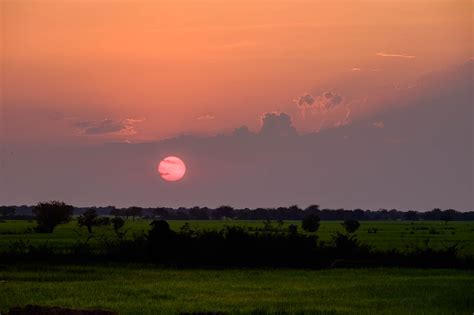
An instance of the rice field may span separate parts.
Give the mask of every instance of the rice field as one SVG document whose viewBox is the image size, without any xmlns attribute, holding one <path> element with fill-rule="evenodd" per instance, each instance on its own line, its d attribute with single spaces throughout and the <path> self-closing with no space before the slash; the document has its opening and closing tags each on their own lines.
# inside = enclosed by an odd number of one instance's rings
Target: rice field
<svg viewBox="0 0 474 315">
<path fill-rule="evenodd" d="M 227 314 L 472 314 L 474 307 L 474 271 L 448 270 L 394 269 L 390 268 L 366 269 L 293 270 L 289 269 L 267 270 L 240 269 L 212 270 L 185 270 L 163 269 L 147 265 L 101 265 L 81 266 L 77 265 L 57 266 L 32 264 L 16 266 L 2 266 L 0 270 L 0 313 L 7 311 L 11 306 L 34 304 L 75 308 L 96 308 L 113 310 L 121 314 L 178 314 L 184 312 L 223 312 Z"/>
<path fill-rule="evenodd" d="M 411 246 L 421 246 L 428 241 L 431 247 L 440 247 L 457 243 L 464 247 L 460 253 L 474 255 L 474 221 L 455 221 L 446 223 L 438 221 L 362 221 L 360 228 L 356 233 L 360 241 L 377 249 L 386 250 L 397 248 L 401 250 Z M 88 236 L 86 228 L 80 228 L 75 220 L 68 223 L 59 225 L 52 234 L 44 233 L 34 233 L 33 229 L 35 225 L 35 221 L 11 220 L 0 224 L 0 250 L 12 242 L 20 240 L 28 241 L 32 244 L 43 244 L 47 242 L 58 247 L 66 247 L 79 240 L 85 240 Z M 237 225 L 252 228 L 264 227 L 263 221 L 216 220 L 202 221 L 192 221 L 168 221 L 172 229 L 179 230 L 182 225 L 188 222 L 193 229 L 220 229 L 225 225 Z M 319 229 L 316 233 L 320 241 L 330 242 L 332 234 L 344 231 L 339 221 L 322 221 Z M 151 220 L 140 219 L 134 220 L 130 219 L 126 221 L 124 229 L 128 231 L 126 236 L 131 237 L 136 234 L 145 233 L 150 229 L 149 224 Z M 97 243 L 100 239 L 114 237 L 113 228 L 109 227 L 93 227 L 93 237 L 89 244 Z M 298 230 L 302 232 L 301 221 L 285 221 L 281 227 L 285 228 L 292 224 L 298 225 Z M 272 222 L 272 226 L 279 227 L 278 222 Z"/>
</svg>

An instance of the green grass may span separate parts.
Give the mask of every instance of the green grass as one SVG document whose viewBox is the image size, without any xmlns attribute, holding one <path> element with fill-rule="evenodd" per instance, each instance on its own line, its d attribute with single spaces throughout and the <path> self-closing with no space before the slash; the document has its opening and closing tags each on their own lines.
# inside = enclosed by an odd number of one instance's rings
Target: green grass
<svg viewBox="0 0 474 315">
<path fill-rule="evenodd" d="M 115 310 L 122 314 L 176 314 L 180 312 L 221 311 L 233 314 L 446 314 L 471 314 L 474 310 L 474 270 L 404 269 L 392 268 L 305 270 L 277 269 L 176 270 L 159 268 L 151 265 L 122 264 L 96 265 L 49 265 L 48 264 L 0 265 L 0 313 L 7 311 L 11 306 L 33 304 L 79 308 L 102 308 Z M 430 239 L 430 246 L 437 247 L 457 243 L 465 244 L 464 254 L 474 255 L 474 222 L 445 222 L 363 221 L 357 234 L 360 240 L 379 249 L 402 249 L 410 245 L 421 245 L 426 239 Z M 0 224 L 0 250 L 15 241 L 24 240 L 34 244 L 50 243 L 55 246 L 66 247 L 87 237 L 87 229 L 78 227 L 75 221 L 58 226 L 53 234 L 32 233 L 35 222 L 21 221 L 8 221 Z M 220 229 L 225 224 L 252 227 L 263 227 L 262 221 L 230 221 L 189 221 L 193 229 Z M 343 231 L 339 221 L 323 221 L 317 234 L 322 241 L 330 241 L 333 233 Z M 128 220 L 125 226 L 128 236 L 149 230 L 150 220 Z M 93 244 L 103 237 L 114 237 L 111 227 L 94 228 Z M 172 228 L 177 230 L 187 221 L 169 221 Z M 297 224 L 301 230 L 300 222 L 287 221 L 284 225 Z M 367 233 L 370 228 L 378 228 L 377 233 Z"/>
<path fill-rule="evenodd" d="M 458 270 L 368 269 L 292 270 L 184 270 L 162 269 L 147 265 L 68 266 L 32 265 L 8 266 L 0 268 L 0 313 L 15 305 L 35 304 L 79 308 L 102 308 L 115 310 L 122 314 L 177 314 L 181 312 L 222 311 L 234 314 L 269 314 L 277 312 L 292 314 L 470 314 L 474 309 L 474 272 Z"/>
<path fill-rule="evenodd" d="M 438 221 L 419 221 L 415 222 L 403 221 L 362 221 L 360 229 L 357 233 L 358 237 L 363 243 L 371 245 L 378 249 L 391 249 L 395 248 L 403 250 L 408 246 L 421 245 L 429 238 L 430 246 L 437 247 L 458 243 L 464 246 L 462 253 L 474 256 L 474 222 L 452 222 L 446 223 Z M 0 249 L 17 240 L 25 240 L 33 244 L 48 242 L 58 247 L 68 247 L 79 239 L 83 240 L 87 239 L 87 232 L 85 228 L 79 228 L 76 221 L 60 225 L 56 229 L 53 234 L 41 234 L 28 231 L 35 226 L 35 222 L 21 221 L 9 221 L 0 224 Z M 185 222 L 189 222 L 194 229 L 220 229 L 224 224 L 260 227 L 264 226 L 262 221 L 244 221 L 230 220 L 196 221 L 169 221 L 172 228 L 178 230 Z M 331 241 L 331 235 L 338 231 L 342 232 L 343 228 L 338 221 L 322 221 L 321 226 L 317 234 L 322 241 Z M 127 236 L 149 230 L 150 220 L 139 220 L 133 221 L 131 219 L 126 222 L 125 227 L 128 231 Z M 92 245 L 104 237 L 113 237 L 114 233 L 111 227 L 94 228 L 94 239 L 90 240 Z M 299 221 L 285 221 L 284 228 L 293 223 L 299 225 L 299 230 L 302 231 Z M 377 233 L 367 233 L 370 228 L 378 228 Z M 430 233 L 430 230 L 436 232 L 437 234 Z"/>
</svg>

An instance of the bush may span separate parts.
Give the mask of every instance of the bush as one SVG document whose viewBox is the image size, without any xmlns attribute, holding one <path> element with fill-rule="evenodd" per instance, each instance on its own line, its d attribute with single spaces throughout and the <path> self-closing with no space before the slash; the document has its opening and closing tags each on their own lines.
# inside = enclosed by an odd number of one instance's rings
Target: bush
<svg viewBox="0 0 474 315">
<path fill-rule="evenodd" d="M 359 229 L 360 225 L 360 223 L 356 220 L 346 220 L 342 223 L 341 223 L 344 228 L 346 231 L 346 232 L 351 234 L 355 232 Z"/>
<path fill-rule="evenodd" d="M 320 217 L 315 214 L 309 214 L 303 219 L 302 224 L 302 228 L 307 232 L 315 232 L 319 229 L 320 225 Z"/>
</svg>

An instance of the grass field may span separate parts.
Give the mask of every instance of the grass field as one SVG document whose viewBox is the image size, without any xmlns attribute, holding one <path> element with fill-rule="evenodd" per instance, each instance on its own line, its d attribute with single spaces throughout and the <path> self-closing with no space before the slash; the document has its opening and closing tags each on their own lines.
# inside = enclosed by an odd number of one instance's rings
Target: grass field
<svg viewBox="0 0 474 315">
<path fill-rule="evenodd" d="M 151 265 L 126 264 L 90 265 L 56 265 L 36 264 L 0 265 L 0 315 L 11 307 L 32 304 L 78 308 L 101 308 L 114 310 L 122 314 L 178 314 L 182 312 L 213 312 L 220 311 L 231 314 L 472 314 L 474 310 L 474 270 L 386 268 L 305 270 L 283 269 L 226 269 L 218 270 L 161 268 Z M 474 222 L 448 222 L 367 221 L 362 223 L 357 235 L 362 242 L 380 249 L 402 249 L 411 245 L 422 245 L 428 238 L 433 248 L 458 242 L 465 246 L 462 254 L 474 255 Z M 38 245 L 47 242 L 53 246 L 66 247 L 87 237 L 87 229 L 78 227 L 76 221 L 61 225 L 51 235 L 31 232 L 36 223 L 25 221 L 8 221 L 0 224 L 0 250 L 15 241 L 22 240 Z M 263 221 L 188 221 L 194 229 L 221 229 L 225 224 L 252 227 L 263 227 Z M 343 232 L 339 221 L 323 221 L 317 235 L 324 241 L 331 241 L 331 235 L 338 231 Z M 125 227 L 128 236 L 148 231 L 150 220 L 127 220 Z M 93 243 L 104 237 L 114 237 L 111 227 L 94 228 Z M 172 228 L 178 230 L 187 221 L 169 221 Z M 283 226 L 301 223 L 288 221 Z M 377 233 L 367 233 L 372 228 L 377 228 Z"/>
<path fill-rule="evenodd" d="M 360 229 L 357 233 L 358 237 L 363 243 L 371 245 L 378 249 L 391 249 L 396 248 L 402 250 L 411 245 L 422 245 L 429 238 L 430 246 L 437 247 L 458 243 L 465 247 L 460 253 L 474 255 L 474 222 L 467 221 L 463 222 L 452 222 L 446 223 L 438 221 L 362 221 Z M 58 247 L 71 245 L 79 239 L 85 240 L 88 234 L 86 228 L 79 228 L 76 221 L 60 225 L 56 229 L 53 234 L 45 234 L 35 233 L 31 231 L 35 224 L 34 222 L 22 221 L 17 220 L 0 223 L 0 250 L 13 241 L 26 240 L 33 244 L 48 242 Z M 178 230 L 185 222 L 189 222 L 194 229 L 220 229 L 226 224 L 253 227 L 263 227 L 263 221 L 257 221 L 214 220 L 216 221 L 168 221 L 173 229 Z M 342 232 L 343 228 L 338 221 L 322 221 L 321 226 L 317 234 L 322 241 L 331 241 L 331 235 L 338 231 Z M 150 230 L 149 224 L 150 220 L 138 219 L 134 221 L 128 219 L 124 228 L 128 230 L 127 236 L 131 236 L 136 233 Z M 93 228 L 95 239 L 90 240 L 92 244 L 102 237 L 113 237 L 113 231 L 111 227 Z M 285 227 L 291 224 L 299 225 L 299 230 L 302 231 L 299 221 L 286 221 L 283 226 Z M 367 233 L 370 228 L 378 229 L 377 233 Z M 276 222 L 272 223 L 277 226 Z"/>
<path fill-rule="evenodd" d="M 474 271 L 455 270 L 373 269 L 339 269 L 312 271 L 306 270 L 184 270 L 161 269 L 143 265 L 75 266 L 64 266 L 25 265 L 2 267 L 0 271 L 0 313 L 15 305 L 35 304 L 79 308 L 102 308 L 115 310 L 122 314 L 176 314 L 180 312 L 221 311 L 233 314 L 355 314 L 472 314 L 474 307 Z"/>
</svg>

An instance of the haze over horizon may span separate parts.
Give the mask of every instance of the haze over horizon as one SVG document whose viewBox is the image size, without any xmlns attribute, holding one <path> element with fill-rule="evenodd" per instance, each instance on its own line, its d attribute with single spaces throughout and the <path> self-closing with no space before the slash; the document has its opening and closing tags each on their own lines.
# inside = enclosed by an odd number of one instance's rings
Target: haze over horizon
<svg viewBox="0 0 474 315">
<path fill-rule="evenodd" d="M 112 2 L 88 1 L 4 1 L 0 4 L 2 20 L 0 142 L 0 205 L 31 204 L 46 200 L 61 200 L 79 206 L 104 205 L 129 206 L 208 206 L 265 207 L 318 204 L 327 208 L 399 209 L 430 210 L 434 208 L 474 210 L 473 120 L 473 7 L 471 1 L 337 1 L 327 2 L 297 1 L 255 2 L 231 0 L 227 2 L 186 0 L 181 2 L 161 1 Z M 163 181 L 157 171 L 157 164 L 166 156 L 179 156 L 186 164 L 186 175 L 174 183 Z"/>
</svg>

